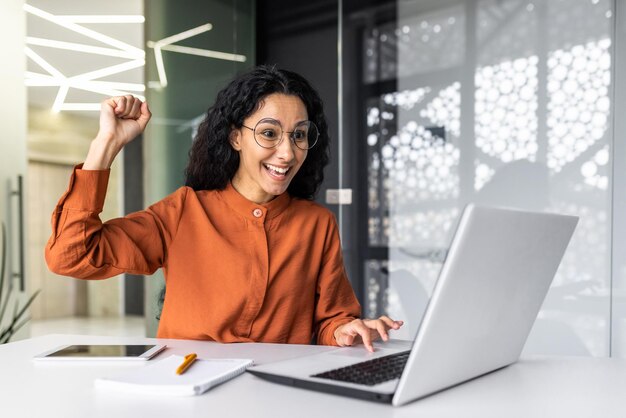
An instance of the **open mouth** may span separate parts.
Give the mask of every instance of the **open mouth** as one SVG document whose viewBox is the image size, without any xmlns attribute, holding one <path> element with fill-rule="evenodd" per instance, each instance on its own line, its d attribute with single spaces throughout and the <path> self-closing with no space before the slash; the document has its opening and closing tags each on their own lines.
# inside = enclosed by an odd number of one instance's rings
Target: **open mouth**
<svg viewBox="0 0 626 418">
<path fill-rule="evenodd" d="M 288 172 L 290 171 L 291 167 L 282 168 L 269 164 L 263 164 L 264 167 L 273 178 L 281 179 L 285 178 Z"/>
</svg>

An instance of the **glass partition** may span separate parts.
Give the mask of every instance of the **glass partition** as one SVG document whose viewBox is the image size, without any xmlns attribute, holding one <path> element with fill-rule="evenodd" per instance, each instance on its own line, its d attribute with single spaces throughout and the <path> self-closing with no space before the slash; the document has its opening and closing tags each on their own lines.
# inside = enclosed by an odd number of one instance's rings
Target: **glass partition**
<svg viewBox="0 0 626 418">
<path fill-rule="evenodd" d="M 30 0 L 20 7 L 27 24 L 26 44 L 19 47 L 25 50 L 25 82 L 28 87 L 29 112 L 28 151 L 27 215 L 32 227 L 28 229 L 30 282 L 28 288 L 43 289 L 32 308 L 33 319 L 80 316 L 116 316 L 131 309 L 122 302 L 143 300 L 143 292 L 130 292 L 132 282 L 141 290 L 143 285 L 138 277 L 128 277 L 124 284 L 122 278 L 93 282 L 66 280 L 48 272 L 42 252 L 50 233 L 49 219 L 54 205 L 67 186 L 73 165 L 82 161 L 97 131 L 100 103 L 105 97 L 133 94 L 149 102 L 153 116 L 144 135 L 127 145 L 113 166 L 105 208 L 101 216 L 104 220 L 147 207 L 184 184 L 184 172 L 189 151 L 196 129 L 219 89 L 237 74 L 251 68 L 255 62 L 255 2 L 250 0 L 232 0 L 190 1 L 183 4 L 161 0 L 141 0 L 96 2 Z M 159 312 L 158 300 L 163 286 L 163 274 L 159 271 L 146 282 L 145 311 L 148 337 L 155 334 Z M 133 313 L 145 313 L 142 304 L 132 303 Z"/>
<path fill-rule="evenodd" d="M 184 8 L 177 3 L 160 0 L 146 1 L 146 55 L 147 99 L 150 103 L 153 116 L 145 134 L 144 156 L 145 172 L 145 200 L 146 206 L 164 197 L 184 184 L 184 172 L 193 138 L 210 105 L 214 102 L 217 92 L 239 73 L 245 72 L 255 64 L 255 17 L 254 2 L 247 0 L 220 1 L 216 0 L 187 2 Z M 160 269 L 146 283 L 147 304 L 145 310 L 148 336 L 156 334 L 161 308 L 160 302 L 165 290 L 163 274 Z"/>
<path fill-rule="evenodd" d="M 461 210 L 468 202 L 577 215 L 581 219 L 525 348 L 525 353 L 570 354 L 600 356 L 609 355 L 611 322 L 611 227 L 612 211 L 611 172 L 614 51 L 614 3 L 607 0 L 549 0 L 535 1 L 505 0 L 449 1 L 403 0 L 371 4 L 344 0 L 342 10 L 343 150 L 358 158 L 346 167 L 345 181 L 357 191 L 356 207 L 343 209 L 354 225 L 342 229 L 348 252 L 353 254 L 352 273 L 361 278 L 365 314 L 372 317 L 385 313 L 398 318 L 412 318 L 425 308 Z M 420 322 L 410 319 L 399 337 L 412 338 Z"/>
</svg>

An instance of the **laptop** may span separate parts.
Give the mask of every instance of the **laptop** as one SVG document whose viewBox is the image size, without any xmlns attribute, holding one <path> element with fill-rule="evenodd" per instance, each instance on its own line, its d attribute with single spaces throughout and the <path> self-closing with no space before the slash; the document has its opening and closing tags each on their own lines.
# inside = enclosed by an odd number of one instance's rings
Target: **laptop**
<svg viewBox="0 0 626 418">
<path fill-rule="evenodd" d="M 273 382 L 335 394 L 387 403 L 398 406 L 432 394 L 509 365 L 517 361 L 578 221 L 578 217 L 480 206 L 470 204 L 464 210 L 415 338 L 412 342 L 393 340 L 375 343 L 375 353 L 368 353 L 362 346 L 338 348 L 318 354 L 248 368 L 249 373 Z M 414 321 L 419 321 L 420 309 L 416 308 Z"/>
</svg>

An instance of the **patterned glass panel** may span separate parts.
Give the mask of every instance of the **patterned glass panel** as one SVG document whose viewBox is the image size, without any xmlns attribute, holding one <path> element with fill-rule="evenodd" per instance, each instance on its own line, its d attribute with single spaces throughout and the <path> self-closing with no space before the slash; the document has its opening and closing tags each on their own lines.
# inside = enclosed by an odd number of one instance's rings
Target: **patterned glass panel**
<svg viewBox="0 0 626 418">
<path fill-rule="evenodd" d="M 367 98 L 367 142 L 369 244 L 388 247 L 389 260 L 383 269 L 381 260 L 367 261 L 370 314 L 388 313 L 396 318 L 424 307 L 436 277 L 462 207 L 469 201 L 481 203 L 579 215 L 581 220 L 527 344 L 526 352 L 593 355 L 598 356 L 607 354 L 610 314 L 610 179 L 613 43 L 612 37 L 613 15 L 611 0 L 548 0 L 537 2 L 514 0 L 484 0 L 450 7 L 443 5 L 436 10 L 419 1 L 398 1 L 398 21 L 371 30 L 370 45 L 378 53 L 367 83 L 396 80 L 396 90 Z M 408 323 L 403 338 L 414 334 L 419 321 Z M 396 57 L 397 63 L 385 64 L 384 57 Z M 387 51 L 392 44 L 398 49 L 396 54 Z"/>
</svg>

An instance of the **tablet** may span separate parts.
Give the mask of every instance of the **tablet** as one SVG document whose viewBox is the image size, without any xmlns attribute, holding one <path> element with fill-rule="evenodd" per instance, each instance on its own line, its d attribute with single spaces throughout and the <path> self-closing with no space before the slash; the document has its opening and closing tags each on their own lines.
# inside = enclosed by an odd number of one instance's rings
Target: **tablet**
<svg viewBox="0 0 626 418">
<path fill-rule="evenodd" d="M 167 347 L 164 345 L 156 345 L 152 344 L 146 345 L 129 345 L 109 344 L 105 345 L 92 344 L 88 345 L 67 345 L 58 347 L 39 354 L 33 357 L 34 360 L 114 360 L 118 361 L 135 360 L 148 360 Z"/>
</svg>

